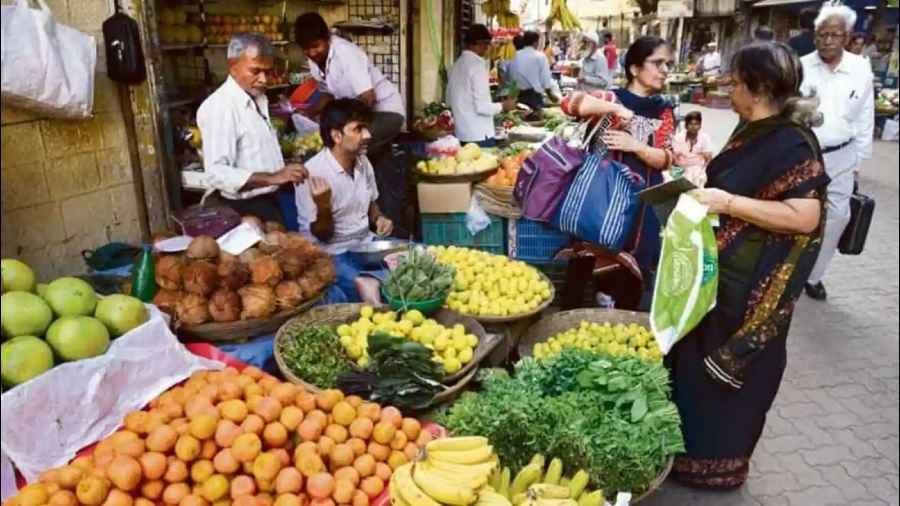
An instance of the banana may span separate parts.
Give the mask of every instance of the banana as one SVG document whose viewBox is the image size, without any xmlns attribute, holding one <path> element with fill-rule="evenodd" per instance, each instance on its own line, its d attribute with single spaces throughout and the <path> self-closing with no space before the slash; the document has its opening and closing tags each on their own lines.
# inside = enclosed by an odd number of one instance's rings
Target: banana
<svg viewBox="0 0 900 506">
<path fill-rule="evenodd" d="M 529 499 L 528 495 L 525 492 L 514 495 L 511 500 L 511 501 L 514 506 L 520 506 L 526 503 Z"/>
<path fill-rule="evenodd" d="M 566 477 L 562 477 L 559 483 L 560 485 L 568 487 L 570 483 L 570 479 Z"/>
<path fill-rule="evenodd" d="M 546 460 L 543 454 L 537 454 L 535 455 L 534 455 L 529 464 L 533 464 L 539 466 L 543 472 L 543 470 L 546 464 Z"/>
<path fill-rule="evenodd" d="M 450 473 L 468 475 L 482 475 L 489 476 L 498 466 L 498 464 L 490 461 L 482 463 L 469 465 L 458 464 L 435 459 L 429 456 L 426 460 L 433 467 L 446 473 Z"/>
<path fill-rule="evenodd" d="M 583 493 L 581 497 L 578 502 L 578 506 L 601 506 L 604 504 L 605 500 L 604 494 L 602 490 L 598 490 L 593 492 L 588 493 L 588 492 Z"/>
<path fill-rule="evenodd" d="M 417 464 L 413 467 L 412 476 L 415 483 L 420 489 L 433 499 L 441 503 L 453 506 L 467 506 L 475 502 L 477 499 L 474 489 L 467 487 L 467 486 L 449 481 L 442 476 Z"/>
<path fill-rule="evenodd" d="M 404 500 L 400 492 L 399 487 L 396 483 L 397 473 L 393 473 L 391 477 L 389 484 L 389 494 L 392 506 L 410 506 L 408 502 Z"/>
<path fill-rule="evenodd" d="M 488 483 L 489 487 L 495 491 L 500 488 L 501 472 L 500 468 L 496 468 L 491 472 Z"/>
<path fill-rule="evenodd" d="M 546 474 L 541 482 L 552 485 L 557 485 L 562 477 L 563 469 L 563 465 L 561 459 L 555 458 L 550 461 Z"/>
<path fill-rule="evenodd" d="M 426 447 L 427 451 L 460 451 L 473 450 L 488 445 L 488 439 L 484 437 L 475 436 L 471 437 L 467 437 L 447 438 L 439 439 L 429 442 Z"/>
<path fill-rule="evenodd" d="M 497 488 L 497 492 L 505 497 L 510 498 L 510 493 L 511 471 L 508 467 L 504 467 L 501 473 L 500 483 Z"/>
<path fill-rule="evenodd" d="M 459 464 L 475 464 L 487 462 L 493 454 L 493 446 L 482 446 L 474 449 L 459 451 L 428 451 L 428 458 L 435 461 L 441 461 Z"/>
<path fill-rule="evenodd" d="M 543 471 L 543 467 L 533 462 L 522 469 L 514 479 L 510 488 L 510 495 L 514 497 L 519 494 L 526 492 L 529 487 L 540 480 Z"/>
<path fill-rule="evenodd" d="M 476 506 L 511 506 L 509 499 L 495 492 L 482 490 L 478 496 L 478 501 L 476 502 Z"/>
<path fill-rule="evenodd" d="M 446 481 L 470 488 L 474 490 L 480 489 L 486 485 L 488 481 L 488 473 L 481 472 L 469 473 L 457 473 L 445 471 L 434 466 L 428 461 L 417 463 L 416 471 L 432 473 L 442 478 Z"/>
<path fill-rule="evenodd" d="M 569 484 L 570 497 L 574 499 L 579 499 L 586 487 L 589 481 L 589 476 L 587 472 L 583 470 L 579 470 L 572 478 Z"/>
<path fill-rule="evenodd" d="M 578 506 L 578 502 L 573 499 L 539 499 L 541 498 L 535 500 L 536 506 Z"/>
<path fill-rule="evenodd" d="M 539 499 L 570 499 L 570 491 L 568 487 L 563 487 L 559 485 L 543 483 L 539 483 L 529 486 L 528 493 L 533 497 Z"/>
<path fill-rule="evenodd" d="M 406 464 L 397 468 L 391 477 L 396 479 L 395 483 L 399 492 L 399 496 L 411 506 L 439 506 L 441 505 L 430 497 L 416 485 L 412 475 L 413 464 Z"/>
</svg>

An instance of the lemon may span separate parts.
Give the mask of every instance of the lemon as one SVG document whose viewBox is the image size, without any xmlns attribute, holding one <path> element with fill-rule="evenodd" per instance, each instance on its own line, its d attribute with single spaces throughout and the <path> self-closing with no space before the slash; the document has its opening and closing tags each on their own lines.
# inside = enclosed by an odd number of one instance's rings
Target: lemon
<svg viewBox="0 0 900 506">
<path fill-rule="evenodd" d="M 351 336 L 347 335 L 342 335 L 340 338 L 340 342 L 345 349 L 352 345 L 353 343 L 353 339 Z"/>
<path fill-rule="evenodd" d="M 349 336 L 352 334 L 352 330 L 350 326 L 346 324 L 342 324 L 344 325 L 340 325 L 337 329 L 337 333 L 340 337 Z"/>
<path fill-rule="evenodd" d="M 466 330 L 463 324 L 455 324 L 452 328 L 452 332 L 454 336 L 464 335 L 466 334 Z"/>
<path fill-rule="evenodd" d="M 360 315 L 362 319 L 369 319 L 373 318 L 374 314 L 374 308 L 370 306 L 366 305 L 362 307 L 360 311 Z"/>
<path fill-rule="evenodd" d="M 472 348 L 478 347 L 479 341 L 478 337 L 472 334 L 468 334 L 467 336 L 466 334 L 466 341 L 468 346 Z"/>
<path fill-rule="evenodd" d="M 457 357 L 461 363 L 466 364 L 472 361 L 474 353 L 473 349 L 468 347 L 460 350 Z"/>
<path fill-rule="evenodd" d="M 445 359 L 445 360 L 458 357 L 458 353 L 456 349 L 452 347 L 448 347 L 443 351 L 443 355 Z"/>
<path fill-rule="evenodd" d="M 397 330 L 403 334 L 404 336 L 408 336 L 414 328 L 414 323 L 408 320 L 400 320 L 396 325 Z"/>
<path fill-rule="evenodd" d="M 362 356 L 364 357 L 360 357 L 357 361 L 357 365 L 361 368 L 365 368 L 367 367 L 369 363 L 369 358 L 366 356 Z"/>
<path fill-rule="evenodd" d="M 445 371 L 449 374 L 453 374 L 457 372 L 462 369 L 462 365 L 460 361 L 456 358 L 449 358 L 444 361 L 444 365 Z"/>
<path fill-rule="evenodd" d="M 441 352 L 447 349 L 449 343 L 447 337 L 443 335 L 438 335 L 434 340 L 433 346 L 435 350 Z"/>
<path fill-rule="evenodd" d="M 418 310 L 413 309 L 409 311 L 404 314 L 403 319 L 411 323 L 415 326 L 421 325 L 425 321 L 425 316 Z"/>
</svg>

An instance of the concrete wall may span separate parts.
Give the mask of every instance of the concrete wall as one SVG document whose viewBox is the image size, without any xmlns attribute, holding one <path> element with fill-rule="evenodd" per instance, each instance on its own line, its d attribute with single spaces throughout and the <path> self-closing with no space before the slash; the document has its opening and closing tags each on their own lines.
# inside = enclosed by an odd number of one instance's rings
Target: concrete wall
<svg viewBox="0 0 900 506">
<path fill-rule="evenodd" d="M 46 0 L 57 20 L 91 34 L 98 39 L 99 53 L 96 81 L 94 118 L 82 121 L 47 119 L 6 105 L 2 105 L 2 151 L 0 192 L 2 196 L 2 230 L 0 242 L 3 257 L 17 257 L 33 266 L 42 280 L 68 273 L 80 273 L 86 269 L 79 253 L 85 249 L 92 249 L 111 241 L 121 241 L 138 244 L 142 241 L 130 161 L 117 85 L 106 77 L 101 25 L 113 12 L 112 0 Z M 133 88 L 131 95 L 136 124 L 151 230 L 163 228 L 166 210 L 153 140 L 153 125 L 146 86 Z"/>
</svg>

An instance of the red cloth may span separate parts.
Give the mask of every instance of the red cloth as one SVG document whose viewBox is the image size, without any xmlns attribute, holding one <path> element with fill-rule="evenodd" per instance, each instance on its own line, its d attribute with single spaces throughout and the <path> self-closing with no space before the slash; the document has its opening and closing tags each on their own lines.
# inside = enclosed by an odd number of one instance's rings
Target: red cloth
<svg viewBox="0 0 900 506">
<path fill-rule="evenodd" d="M 608 69 L 614 70 L 618 67 L 617 62 L 618 58 L 617 49 L 616 45 L 611 42 L 605 45 L 603 50 L 605 56 L 607 60 Z"/>
</svg>

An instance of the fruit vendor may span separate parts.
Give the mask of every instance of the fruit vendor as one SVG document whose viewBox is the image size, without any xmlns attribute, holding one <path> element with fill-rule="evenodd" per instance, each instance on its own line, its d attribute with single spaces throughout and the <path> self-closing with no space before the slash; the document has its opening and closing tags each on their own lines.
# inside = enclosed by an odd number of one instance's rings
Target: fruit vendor
<svg viewBox="0 0 900 506">
<path fill-rule="evenodd" d="M 484 25 L 476 24 L 469 29 L 465 37 L 466 47 L 450 71 L 447 85 L 448 101 L 452 111 L 455 125 L 455 135 L 462 143 L 476 143 L 483 147 L 490 147 L 496 144 L 495 138 L 494 116 L 502 112 L 515 110 L 515 101 L 511 98 L 501 104 L 492 101 L 489 83 L 488 63 L 484 59 L 491 45 L 491 34 Z"/>
<path fill-rule="evenodd" d="M 273 70 L 273 46 L 266 38 L 258 34 L 238 34 L 231 38 L 227 52 L 229 75 L 224 83 L 204 101 L 197 113 L 197 121 L 203 140 L 202 150 L 208 185 L 221 195 L 211 197 L 215 203 L 233 208 L 242 215 L 251 214 L 268 221 L 283 222 L 282 215 L 276 196 L 279 186 L 303 182 L 308 174 L 301 164 L 285 164 L 275 129 L 272 125 L 266 93 L 269 75 Z"/>
<path fill-rule="evenodd" d="M 336 99 L 357 99 L 373 110 L 371 127 L 371 139 L 368 147 L 371 157 L 380 160 L 392 141 L 400 132 L 405 122 L 405 110 L 403 100 L 396 85 L 383 75 L 380 69 L 373 65 L 364 51 L 352 42 L 332 34 L 323 18 L 317 13 L 308 13 L 299 16 L 295 22 L 295 38 L 308 60 L 312 76 L 319 84 L 323 97 L 306 113 L 311 116 L 318 116 L 330 102 Z"/>
<path fill-rule="evenodd" d="M 540 41 L 540 36 L 537 32 L 529 31 L 523 35 L 524 48 L 517 52 L 510 66 L 510 75 L 520 89 L 519 101 L 529 106 L 537 113 L 544 108 L 544 95 L 548 94 L 553 101 L 559 102 L 561 94 L 558 85 L 553 79 L 547 57 L 536 49 Z"/>
<path fill-rule="evenodd" d="M 310 176 L 307 182 L 296 187 L 295 197 L 297 206 L 299 231 L 319 243 L 325 250 L 334 255 L 337 269 L 337 284 L 351 301 L 380 302 L 378 280 L 383 272 L 369 272 L 361 276 L 363 266 L 356 264 L 347 252 L 377 236 L 389 236 L 393 230 L 393 222 L 382 214 L 377 203 L 378 193 L 373 166 L 366 155 L 372 138 L 369 128 L 372 112 L 362 101 L 351 99 L 337 99 L 328 104 L 321 113 L 320 130 L 325 148 L 306 163 Z"/>
</svg>

